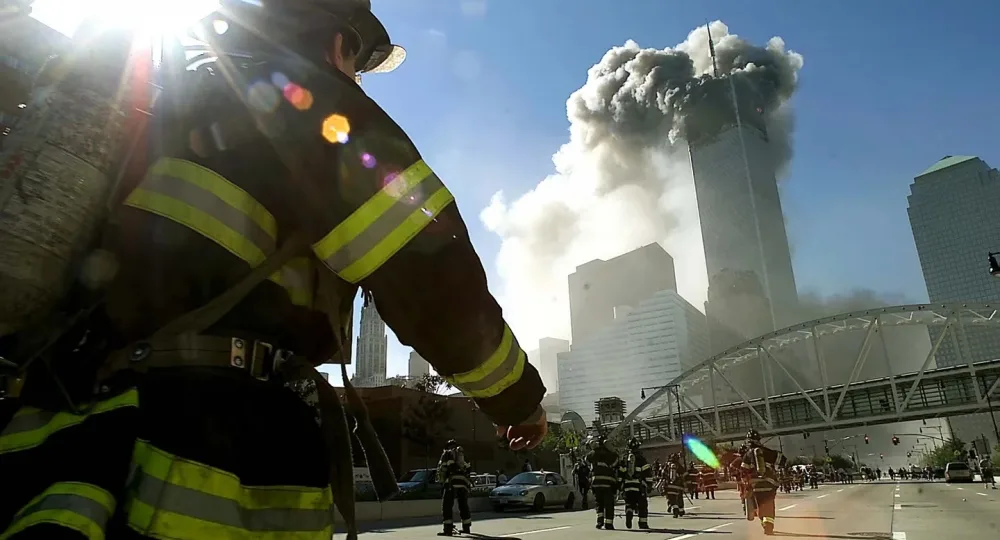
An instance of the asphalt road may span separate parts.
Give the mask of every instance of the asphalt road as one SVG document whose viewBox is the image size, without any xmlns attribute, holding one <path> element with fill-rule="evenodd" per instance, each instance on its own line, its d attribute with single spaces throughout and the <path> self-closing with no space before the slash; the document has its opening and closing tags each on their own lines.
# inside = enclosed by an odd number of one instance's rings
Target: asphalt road
<svg viewBox="0 0 1000 540">
<path fill-rule="evenodd" d="M 775 537 L 859 540 L 943 540 L 1000 538 L 1000 491 L 984 488 L 977 484 L 948 485 L 940 482 L 880 482 L 882 483 L 826 484 L 815 490 L 806 490 L 779 495 Z M 675 519 L 666 514 L 665 499 L 658 497 L 650 501 L 650 531 L 629 530 L 624 527 L 623 508 L 619 507 L 615 531 L 594 530 L 595 516 L 593 510 L 553 511 L 542 513 L 515 511 L 501 514 L 481 513 L 474 515 L 473 538 L 526 538 L 530 540 L 578 540 L 626 534 L 648 534 L 659 540 L 761 540 L 765 538 L 758 522 L 749 523 L 741 516 L 741 505 L 734 491 L 724 491 L 717 494 L 718 499 L 713 501 L 697 500 L 692 507 L 688 502 L 688 516 Z M 366 524 L 364 533 L 386 540 L 435 537 L 441 529 L 440 520 L 424 519 L 395 523 Z"/>
</svg>

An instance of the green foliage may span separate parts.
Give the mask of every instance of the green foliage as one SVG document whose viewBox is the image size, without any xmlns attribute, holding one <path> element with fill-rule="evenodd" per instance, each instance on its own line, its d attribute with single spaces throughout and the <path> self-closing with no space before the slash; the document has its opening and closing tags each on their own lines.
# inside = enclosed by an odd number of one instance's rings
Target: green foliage
<svg viewBox="0 0 1000 540">
<path fill-rule="evenodd" d="M 417 402 L 407 408 L 402 419 L 402 436 L 406 439 L 425 448 L 427 463 L 431 458 L 431 450 L 444 442 L 444 436 L 448 429 L 450 411 L 447 405 L 447 398 L 431 394 L 420 395 Z"/>
<path fill-rule="evenodd" d="M 788 460 L 788 465 L 791 466 L 805 465 L 812 464 L 813 460 L 805 456 L 797 456 Z"/>
<path fill-rule="evenodd" d="M 565 454 L 577 448 L 581 442 L 579 434 L 572 430 L 567 430 L 556 424 L 550 424 L 548 433 L 539 445 L 540 449 L 558 454 Z"/>
<path fill-rule="evenodd" d="M 452 388 L 452 385 L 446 381 L 443 377 L 435 374 L 425 374 L 416 381 L 413 387 L 415 389 L 422 392 L 432 394 L 442 394 Z"/>
<path fill-rule="evenodd" d="M 849 458 L 839 454 L 833 454 L 828 457 L 827 463 L 835 469 L 854 470 L 855 466 L 854 462 Z"/>
<path fill-rule="evenodd" d="M 1000 444 L 994 447 L 992 454 L 991 461 L 994 471 L 999 471 L 993 474 L 1000 474 Z"/>
<path fill-rule="evenodd" d="M 932 451 L 923 455 L 920 462 L 924 466 L 929 466 L 937 468 L 942 468 L 951 462 L 958 461 L 965 462 L 967 455 L 965 448 L 966 444 L 960 439 L 954 437 Z"/>
</svg>

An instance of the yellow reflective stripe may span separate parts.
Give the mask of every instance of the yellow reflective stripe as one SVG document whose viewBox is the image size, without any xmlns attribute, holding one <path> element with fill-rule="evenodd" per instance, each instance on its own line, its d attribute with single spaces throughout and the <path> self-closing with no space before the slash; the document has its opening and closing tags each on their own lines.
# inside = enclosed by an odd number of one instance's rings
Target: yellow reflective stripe
<svg viewBox="0 0 1000 540">
<path fill-rule="evenodd" d="M 34 498 L 14 516 L 11 526 L 0 535 L 0 540 L 4 540 L 30 527 L 41 524 L 50 524 L 69 528 L 92 540 L 104 539 L 107 522 L 115 508 L 114 496 L 102 488 L 89 484 L 77 482 L 60 482 L 52 485 L 41 494 Z"/>
<path fill-rule="evenodd" d="M 526 361 L 526 355 L 520 347 L 509 327 L 505 324 L 503 337 L 496 351 L 479 366 L 467 372 L 451 375 L 444 377 L 449 383 L 462 391 L 465 395 L 476 398 L 485 398 L 495 396 L 502 392 L 518 381 L 523 373 Z"/>
<path fill-rule="evenodd" d="M 138 407 L 138 390 L 130 389 L 120 395 L 98 402 L 85 414 L 77 414 L 66 412 L 57 412 L 47 411 L 32 407 L 24 407 L 15 414 L 0 435 L 0 454 L 28 449 L 42 444 L 48 437 L 61 430 L 80 424 L 91 416 L 126 407 Z"/>
<path fill-rule="evenodd" d="M 271 233 L 272 238 L 276 237 L 277 226 L 275 218 L 257 201 L 241 188 L 210 169 L 189 161 L 173 158 L 162 158 L 151 167 L 149 174 L 169 176 L 187 181 L 211 193 L 230 206 L 240 211 L 252 220 L 264 231 Z"/>
<path fill-rule="evenodd" d="M 351 283 L 357 283 L 373 273 L 401 249 L 439 214 L 454 198 L 424 161 L 420 160 L 402 172 L 314 245 L 313 249 L 319 259 L 342 278 Z"/>
<path fill-rule="evenodd" d="M 331 489 L 295 486 L 252 487 L 242 485 L 238 477 L 231 473 L 173 455 L 155 447 L 146 441 L 138 440 L 134 452 L 135 476 L 126 506 L 129 526 L 141 534 L 161 538 L 206 538 L 329 539 L 332 534 L 332 514 L 333 498 Z"/>
<path fill-rule="evenodd" d="M 165 157 L 152 166 L 139 186 L 126 198 L 125 205 L 161 216 L 191 229 L 217 244 L 253 267 L 262 263 L 275 249 L 277 236 L 276 220 L 265 207 L 241 188 L 209 169 L 188 161 Z M 296 259 L 268 278 L 286 289 L 293 304 L 311 308 L 314 289 L 312 266 L 308 258 Z"/>
</svg>

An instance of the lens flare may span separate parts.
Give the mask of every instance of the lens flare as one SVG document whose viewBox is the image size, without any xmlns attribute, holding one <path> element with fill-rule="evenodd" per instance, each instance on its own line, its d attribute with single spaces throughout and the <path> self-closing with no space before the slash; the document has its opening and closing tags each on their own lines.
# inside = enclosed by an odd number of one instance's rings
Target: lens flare
<svg viewBox="0 0 1000 540">
<path fill-rule="evenodd" d="M 709 447 L 693 436 L 686 435 L 684 438 L 684 444 L 692 453 L 697 459 L 713 469 L 719 469 L 720 463 L 718 459 Z"/>
</svg>

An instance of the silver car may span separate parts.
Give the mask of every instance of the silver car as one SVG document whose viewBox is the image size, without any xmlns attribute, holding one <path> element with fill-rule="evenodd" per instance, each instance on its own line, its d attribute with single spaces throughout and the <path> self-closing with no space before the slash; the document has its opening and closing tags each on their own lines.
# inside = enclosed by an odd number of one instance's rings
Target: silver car
<svg viewBox="0 0 1000 540">
<path fill-rule="evenodd" d="M 503 485 L 499 486 L 490 493 L 490 500 L 495 510 L 500 512 L 509 507 L 529 507 L 535 510 L 541 510 L 547 506 L 559 505 L 571 509 L 577 497 L 576 489 L 568 483 L 557 473 L 545 471 L 523 472 L 516 475 Z"/>
</svg>

